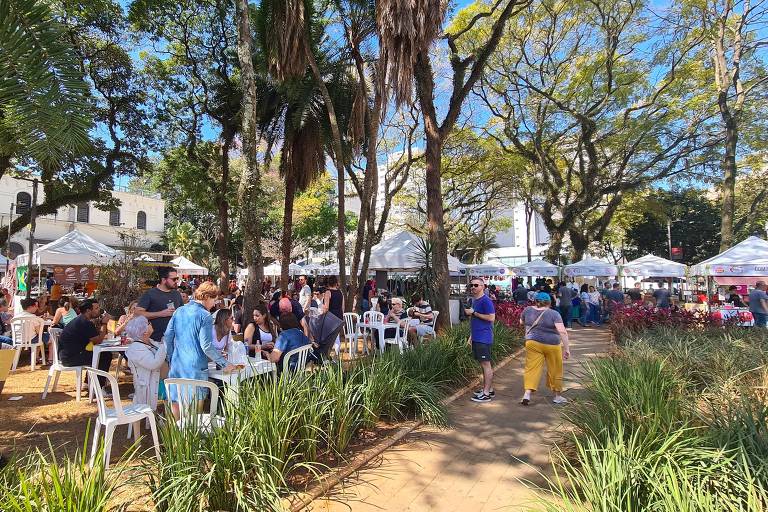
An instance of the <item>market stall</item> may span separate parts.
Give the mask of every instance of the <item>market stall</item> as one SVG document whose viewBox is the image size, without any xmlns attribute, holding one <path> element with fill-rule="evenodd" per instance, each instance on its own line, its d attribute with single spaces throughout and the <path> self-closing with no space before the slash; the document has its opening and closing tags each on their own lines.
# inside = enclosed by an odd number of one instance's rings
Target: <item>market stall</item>
<svg viewBox="0 0 768 512">
<path fill-rule="evenodd" d="M 584 259 L 576 263 L 564 266 L 564 274 L 569 277 L 609 277 L 618 275 L 618 266 L 586 256 Z"/>
<path fill-rule="evenodd" d="M 182 256 L 179 256 L 170 262 L 180 275 L 208 275 L 210 271 L 206 268 L 196 264 L 190 260 Z"/>
<path fill-rule="evenodd" d="M 512 272 L 509 266 L 498 260 L 489 260 L 482 263 L 472 265 L 468 265 L 469 274 L 473 276 L 511 276 Z"/>
<path fill-rule="evenodd" d="M 650 277 L 667 278 L 681 278 L 685 277 L 687 268 L 686 265 L 666 259 L 650 254 L 633 260 L 620 266 L 622 276 L 631 277 L 641 277 L 646 278 Z"/>
<path fill-rule="evenodd" d="M 520 265 L 512 267 L 511 269 L 517 277 L 545 277 L 558 276 L 560 273 L 560 267 L 540 259 L 536 259 Z"/>
</svg>

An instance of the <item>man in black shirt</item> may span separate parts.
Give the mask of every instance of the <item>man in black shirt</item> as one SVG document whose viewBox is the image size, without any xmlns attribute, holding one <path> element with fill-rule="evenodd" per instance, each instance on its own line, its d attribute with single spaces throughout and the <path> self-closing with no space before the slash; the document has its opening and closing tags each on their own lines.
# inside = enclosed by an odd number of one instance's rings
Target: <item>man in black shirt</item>
<svg viewBox="0 0 768 512">
<path fill-rule="evenodd" d="M 164 335 L 165 331 L 176 308 L 181 307 L 183 303 L 181 295 L 178 290 L 178 278 L 176 270 L 170 267 L 159 267 L 158 272 L 159 282 L 156 287 L 148 290 L 142 295 L 137 304 L 135 312 L 146 317 L 152 325 L 153 330 L 151 338 L 159 343 Z"/>
<path fill-rule="evenodd" d="M 524 284 L 520 283 L 517 287 L 513 293 L 513 297 L 516 303 L 521 305 L 528 303 L 528 290 Z"/>
<path fill-rule="evenodd" d="M 85 349 L 89 343 L 96 345 L 102 342 L 107 332 L 107 324 L 111 318 L 109 314 L 102 314 L 98 302 L 93 299 L 87 299 L 80 304 L 80 314 L 66 325 L 59 336 L 59 356 L 63 366 L 91 366 L 92 362 L 93 352 Z M 105 352 L 100 355 L 98 363 L 98 369 L 109 372 L 112 356 L 112 352 Z M 107 383 L 105 378 L 99 377 L 100 384 L 102 387 Z M 105 390 L 105 396 L 109 389 Z"/>
<path fill-rule="evenodd" d="M 627 290 L 627 294 L 633 302 L 638 302 L 642 300 L 642 295 L 641 286 L 640 282 L 635 282 L 634 287 Z"/>
</svg>

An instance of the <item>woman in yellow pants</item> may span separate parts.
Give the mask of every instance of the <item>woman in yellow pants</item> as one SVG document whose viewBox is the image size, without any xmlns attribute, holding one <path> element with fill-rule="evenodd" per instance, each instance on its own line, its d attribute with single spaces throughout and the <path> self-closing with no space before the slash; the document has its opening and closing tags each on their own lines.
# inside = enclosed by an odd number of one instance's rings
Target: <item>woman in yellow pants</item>
<svg viewBox="0 0 768 512">
<path fill-rule="evenodd" d="M 549 294 L 538 291 L 534 297 L 535 305 L 527 307 L 521 315 L 521 323 L 525 328 L 525 340 L 526 358 L 524 378 L 525 393 L 521 401 L 521 405 L 529 405 L 532 395 L 537 389 L 545 362 L 547 366 L 547 385 L 555 394 L 553 402 L 557 404 L 567 403 L 567 399 L 561 395 L 563 375 L 563 360 L 568 359 L 570 355 L 570 348 L 568 334 L 559 312 L 550 308 L 551 299 Z"/>
</svg>

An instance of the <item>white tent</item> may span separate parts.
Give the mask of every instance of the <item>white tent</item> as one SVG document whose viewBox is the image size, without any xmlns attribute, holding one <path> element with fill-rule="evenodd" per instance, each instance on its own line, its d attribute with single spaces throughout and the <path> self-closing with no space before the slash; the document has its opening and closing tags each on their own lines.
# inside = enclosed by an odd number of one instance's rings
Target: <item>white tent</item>
<svg viewBox="0 0 768 512">
<path fill-rule="evenodd" d="M 117 255 L 117 251 L 93 239 L 77 230 L 73 230 L 60 238 L 40 247 L 34 251 L 32 265 L 99 265 L 107 263 Z M 27 266 L 29 262 L 29 254 L 21 254 L 16 259 L 17 266 Z"/>
<path fill-rule="evenodd" d="M 320 267 L 317 271 L 317 275 L 321 275 L 325 276 L 330 275 L 339 275 L 339 267 L 338 263 L 333 263 L 326 266 Z M 349 266 L 344 267 L 346 271 L 346 275 L 350 275 L 350 270 Z"/>
<path fill-rule="evenodd" d="M 208 269 L 199 265 L 198 265 L 193 262 L 182 256 L 180 256 L 170 261 L 171 263 L 176 269 L 179 274 L 186 275 L 208 275 L 209 273 Z"/>
<path fill-rule="evenodd" d="M 768 242 L 756 236 L 752 236 L 721 253 L 692 267 L 692 273 L 698 276 L 749 277 L 768 276 Z"/>
<path fill-rule="evenodd" d="M 622 276 L 655 277 L 685 277 L 686 265 L 649 254 L 642 257 L 621 265 Z"/>
<path fill-rule="evenodd" d="M 512 271 L 519 277 L 534 277 L 557 276 L 560 272 L 560 268 L 557 266 L 540 259 L 537 259 L 518 266 L 512 267 Z"/>
<path fill-rule="evenodd" d="M 421 239 L 411 233 L 403 231 L 383 241 L 371 249 L 369 271 L 415 272 L 421 268 Z M 456 272 L 466 266 L 453 256 L 448 255 L 448 261 L 449 271 Z"/>
<path fill-rule="evenodd" d="M 263 272 L 265 276 L 280 276 L 282 268 L 279 262 L 275 262 L 263 268 Z M 246 271 L 247 273 L 247 268 Z"/>
<path fill-rule="evenodd" d="M 509 266 L 498 260 L 487 260 L 485 262 L 473 265 L 468 265 L 470 275 L 483 276 L 503 276 L 511 274 Z"/>
<path fill-rule="evenodd" d="M 586 256 L 582 261 L 564 266 L 564 274 L 570 277 L 583 276 L 616 276 L 618 273 L 618 267 L 614 265 Z"/>
</svg>

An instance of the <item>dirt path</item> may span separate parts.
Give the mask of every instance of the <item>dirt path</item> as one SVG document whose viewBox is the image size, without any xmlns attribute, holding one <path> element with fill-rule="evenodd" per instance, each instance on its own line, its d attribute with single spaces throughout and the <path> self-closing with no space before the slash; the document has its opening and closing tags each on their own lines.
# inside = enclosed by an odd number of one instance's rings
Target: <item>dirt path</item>
<svg viewBox="0 0 768 512">
<path fill-rule="evenodd" d="M 535 496 L 523 482 L 530 481 L 541 483 L 540 471 L 550 473 L 550 450 L 552 438 L 561 422 L 558 407 L 551 403 L 551 397 L 543 382 L 531 406 L 525 408 L 518 404 L 522 391 L 522 360 L 508 365 L 496 374 L 495 381 L 496 399 L 490 404 L 476 404 L 467 398 L 456 400 L 449 409 L 451 425 L 448 429 L 421 428 L 406 438 L 405 442 L 390 449 L 332 491 L 333 495 L 314 502 L 307 510 L 328 512 L 351 511 L 357 512 L 382 511 L 463 511 L 482 512 L 495 510 L 518 511 L 534 505 Z M 607 351 L 610 339 L 606 329 L 577 328 L 571 331 L 572 355 L 565 368 L 565 397 L 572 397 L 580 386 L 577 375 L 580 363 L 593 356 Z"/>
</svg>

